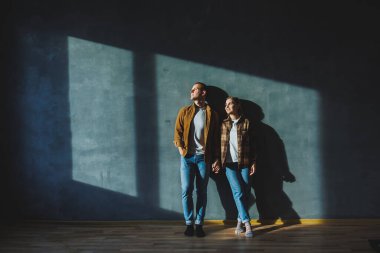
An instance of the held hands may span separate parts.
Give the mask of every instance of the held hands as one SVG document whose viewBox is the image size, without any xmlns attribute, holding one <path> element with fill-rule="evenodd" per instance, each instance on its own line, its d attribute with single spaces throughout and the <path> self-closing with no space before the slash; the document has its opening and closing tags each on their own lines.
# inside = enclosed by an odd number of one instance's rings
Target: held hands
<svg viewBox="0 0 380 253">
<path fill-rule="evenodd" d="M 213 173 L 218 174 L 221 168 L 219 160 L 216 160 L 212 165 L 212 172 L 215 172 Z"/>
</svg>

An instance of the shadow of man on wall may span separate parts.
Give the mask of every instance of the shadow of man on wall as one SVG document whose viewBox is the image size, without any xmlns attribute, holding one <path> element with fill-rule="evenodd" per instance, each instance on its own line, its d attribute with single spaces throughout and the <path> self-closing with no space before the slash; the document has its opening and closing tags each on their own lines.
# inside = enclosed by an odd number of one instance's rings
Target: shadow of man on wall
<svg viewBox="0 0 380 253">
<path fill-rule="evenodd" d="M 225 212 L 225 221 L 232 220 L 236 220 L 238 213 L 233 197 L 231 189 L 228 181 L 226 177 L 225 173 L 220 173 L 216 175 L 212 173 L 210 177 L 215 183 L 221 203 Z M 219 126 L 226 117 L 226 113 L 224 108 L 226 97 L 227 99 L 228 95 L 224 90 L 214 86 L 207 86 L 207 100 L 208 104 L 212 107 L 214 111 L 216 111 L 219 117 Z"/>
<path fill-rule="evenodd" d="M 247 118 L 253 123 L 254 129 L 254 136 L 257 156 L 256 165 L 256 172 L 252 179 L 252 184 L 256 197 L 256 203 L 259 214 L 259 222 L 263 224 L 274 224 L 279 218 L 286 224 L 293 223 L 297 224 L 300 223 L 300 217 L 294 209 L 290 199 L 283 189 L 283 182 L 295 182 L 296 178 L 290 171 L 284 144 L 277 132 L 270 126 L 262 122 L 265 116 L 261 107 L 252 101 L 242 100 L 243 109 Z"/>
</svg>

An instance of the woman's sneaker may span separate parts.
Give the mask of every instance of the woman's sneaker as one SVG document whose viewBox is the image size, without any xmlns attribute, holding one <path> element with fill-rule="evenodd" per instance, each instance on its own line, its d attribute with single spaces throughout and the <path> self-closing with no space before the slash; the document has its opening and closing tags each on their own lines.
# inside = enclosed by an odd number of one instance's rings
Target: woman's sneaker
<svg viewBox="0 0 380 253">
<path fill-rule="evenodd" d="M 240 235 L 240 233 L 244 232 L 244 229 L 242 227 L 242 223 L 240 222 L 238 222 L 236 228 L 235 229 L 235 233 L 236 235 Z"/>
</svg>

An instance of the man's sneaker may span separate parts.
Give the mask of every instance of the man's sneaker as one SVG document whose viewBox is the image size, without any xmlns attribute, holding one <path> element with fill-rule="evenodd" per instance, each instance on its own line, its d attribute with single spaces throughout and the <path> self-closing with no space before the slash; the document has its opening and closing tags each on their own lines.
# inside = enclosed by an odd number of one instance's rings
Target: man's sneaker
<svg viewBox="0 0 380 253">
<path fill-rule="evenodd" d="M 184 235 L 189 236 L 193 236 L 194 234 L 194 229 L 193 225 L 187 225 L 185 232 L 184 230 Z"/>
<path fill-rule="evenodd" d="M 195 232 L 197 237 L 204 237 L 206 235 L 202 227 L 202 225 L 196 225 L 196 227 Z"/>
</svg>

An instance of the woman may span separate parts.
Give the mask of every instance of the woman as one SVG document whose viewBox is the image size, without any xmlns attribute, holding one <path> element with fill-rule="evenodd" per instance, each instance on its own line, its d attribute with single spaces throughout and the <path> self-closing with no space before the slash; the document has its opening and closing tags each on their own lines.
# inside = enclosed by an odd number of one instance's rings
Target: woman
<svg viewBox="0 0 380 253">
<path fill-rule="evenodd" d="M 244 223 L 245 229 L 245 236 L 249 238 L 253 236 L 246 200 L 250 192 L 249 177 L 255 173 L 255 159 L 252 135 L 252 125 L 250 121 L 242 115 L 240 100 L 236 97 L 227 97 L 225 105 L 225 110 L 228 116 L 222 123 L 221 128 L 221 167 L 225 168 L 225 172 L 231 188 L 238 212 L 238 221 L 235 233 L 239 234 L 244 231 L 242 226 Z M 220 167 L 218 164 L 218 166 L 214 166 L 213 171 L 218 174 Z"/>
</svg>

